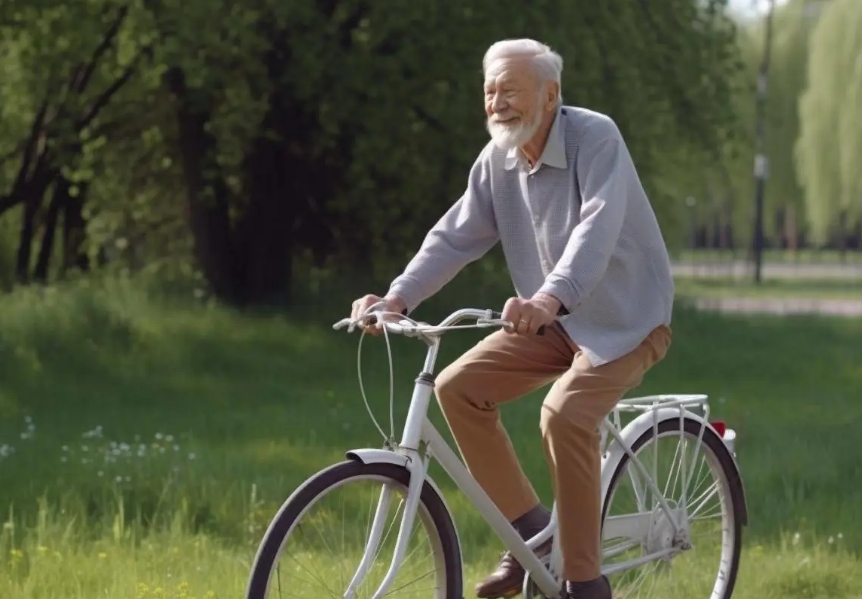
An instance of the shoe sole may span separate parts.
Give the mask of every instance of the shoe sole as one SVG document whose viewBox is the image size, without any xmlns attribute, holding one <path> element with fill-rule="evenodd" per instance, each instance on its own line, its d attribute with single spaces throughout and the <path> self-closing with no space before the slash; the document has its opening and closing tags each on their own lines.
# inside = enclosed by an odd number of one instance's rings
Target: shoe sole
<svg viewBox="0 0 862 599">
<path fill-rule="evenodd" d="M 509 599 L 516 596 L 520 594 L 522 589 L 518 586 L 502 591 L 498 592 L 494 594 L 480 595 L 475 595 L 480 599 Z"/>
</svg>

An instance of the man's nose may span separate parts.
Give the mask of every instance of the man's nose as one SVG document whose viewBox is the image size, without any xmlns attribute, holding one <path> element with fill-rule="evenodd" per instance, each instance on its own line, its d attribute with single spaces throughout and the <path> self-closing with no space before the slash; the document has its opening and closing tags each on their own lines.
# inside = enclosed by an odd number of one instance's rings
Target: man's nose
<svg viewBox="0 0 862 599">
<path fill-rule="evenodd" d="M 491 101 L 491 107 L 494 112 L 499 112 L 503 111 L 507 107 L 507 103 L 501 94 L 494 94 Z"/>
</svg>

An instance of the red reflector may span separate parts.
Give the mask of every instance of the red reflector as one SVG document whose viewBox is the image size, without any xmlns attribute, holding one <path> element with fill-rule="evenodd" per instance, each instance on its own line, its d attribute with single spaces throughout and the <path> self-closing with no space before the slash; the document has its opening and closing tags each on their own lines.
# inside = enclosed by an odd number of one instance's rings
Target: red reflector
<svg viewBox="0 0 862 599">
<path fill-rule="evenodd" d="M 721 421 L 715 421 L 710 423 L 722 439 L 724 437 L 726 430 L 726 423 Z"/>
</svg>

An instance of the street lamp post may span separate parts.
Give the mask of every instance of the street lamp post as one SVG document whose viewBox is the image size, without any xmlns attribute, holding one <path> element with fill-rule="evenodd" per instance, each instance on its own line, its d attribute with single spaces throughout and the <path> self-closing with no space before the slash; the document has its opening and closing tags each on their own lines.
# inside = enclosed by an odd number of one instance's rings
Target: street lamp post
<svg viewBox="0 0 862 599">
<path fill-rule="evenodd" d="M 763 211 L 765 183 L 768 176 L 769 167 L 765 147 L 765 104 L 767 93 L 772 41 L 772 24 L 775 6 L 775 0 L 771 0 L 766 18 L 766 30 L 763 55 L 757 81 L 756 110 L 756 148 L 754 164 L 754 174 L 756 182 L 755 193 L 755 216 L 753 249 L 755 268 L 754 278 L 756 283 L 760 283 L 761 279 L 763 246 Z"/>
</svg>

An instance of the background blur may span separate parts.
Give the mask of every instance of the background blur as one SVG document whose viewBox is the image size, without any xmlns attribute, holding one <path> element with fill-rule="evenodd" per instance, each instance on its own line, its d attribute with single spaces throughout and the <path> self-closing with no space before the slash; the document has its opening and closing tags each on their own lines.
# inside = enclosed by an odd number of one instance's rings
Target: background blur
<svg viewBox="0 0 862 599">
<path fill-rule="evenodd" d="M 636 392 L 708 392 L 718 415 L 735 427 L 752 517 L 736 597 L 862 597 L 862 480 L 855 437 L 862 401 L 862 1 L 630 0 L 531 2 L 511 8 L 485 0 L 236 0 L 0 0 L 0 522 L 0 594 L 4 597 L 239 597 L 257 544 L 272 513 L 300 481 L 351 447 L 380 444 L 357 391 L 355 338 L 330 330 L 356 296 L 382 292 L 418 247 L 426 230 L 463 191 L 469 167 L 487 139 L 481 97 L 481 58 L 488 45 L 502 38 L 528 36 L 547 42 L 564 57 L 563 100 L 610 114 L 625 136 L 673 253 L 678 290 L 673 350 Z M 464 305 L 500 307 L 511 291 L 501 255 L 496 250 L 418 310 L 429 321 Z M 505 409 L 504 420 L 543 498 L 551 493 L 538 435 L 538 393 Z M 499 546 L 458 496 L 452 495 L 466 545 L 469 587 L 495 563 Z M 369 342 L 362 359 L 376 417 L 386 420 L 389 375 L 383 343 Z M 420 344 L 398 338 L 396 392 L 408 392 L 423 355 Z M 478 339 L 453 333 L 443 345 L 443 364 Z"/>
</svg>

